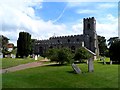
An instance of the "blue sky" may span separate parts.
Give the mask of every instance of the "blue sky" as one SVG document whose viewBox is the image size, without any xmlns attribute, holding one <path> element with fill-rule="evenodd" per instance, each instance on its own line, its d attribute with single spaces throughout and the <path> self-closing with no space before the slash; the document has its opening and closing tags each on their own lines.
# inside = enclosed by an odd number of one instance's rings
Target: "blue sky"
<svg viewBox="0 0 120 90">
<path fill-rule="evenodd" d="M 118 9 L 117 11 L 118 6 L 116 5 L 119 3 L 115 2 L 117 3 L 109 2 L 110 3 L 106 2 L 81 2 L 83 3 L 78 2 L 77 1 L 78 5 L 74 6 L 69 5 L 67 2 L 46 2 L 42 3 L 43 8 L 38 10 L 37 8 L 35 13 L 38 17 L 39 16 L 43 19 L 47 21 L 48 20 L 53 20 L 53 21 L 57 18 L 62 14 L 61 18 L 58 20 L 57 21 L 58 23 L 67 22 L 65 23 L 69 22 L 73 22 L 79 19 L 81 19 L 85 17 L 93 16 L 97 18 L 102 17 L 103 17 L 109 13 L 116 17 L 117 17 Z M 72 2 L 73 5 L 76 2 Z M 62 13 L 65 8 L 65 10 L 63 14 Z M 84 12 L 80 12 L 82 11 L 84 10 Z M 86 13 L 85 11 L 86 9 Z"/>
<path fill-rule="evenodd" d="M 47 39 L 52 36 L 54 35 L 58 36 L 71 35 L 82 34 L 83 30 L 83 18 L 94 17 L 95 17 L 96 21 L 96 26 L 97 34 L 103 36 L 105 36 L 107 40 L 108 39 L 111 37 L 118 36 L 118 2 L 67 2 L 44 2 L 41 0 L 13 0 L 9 1 L 7 0 L 3 0 L 5 1 L 0 1 L 0 24 L 1 28 L 0 33 L 1 34 L 8 37 L 10 40 L 10 42 L 14 43 L 16 46 L 16 42 L 18 38 L 18 36 L 20 31 L 24 31 L 29 32 L 32 36 L 32 38 L 39 39 Z"/>
</svg>

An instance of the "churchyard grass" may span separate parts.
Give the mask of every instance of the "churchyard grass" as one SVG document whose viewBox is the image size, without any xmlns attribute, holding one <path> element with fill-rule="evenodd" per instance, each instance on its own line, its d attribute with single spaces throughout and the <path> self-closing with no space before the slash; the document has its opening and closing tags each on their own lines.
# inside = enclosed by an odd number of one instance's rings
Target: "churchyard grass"
<svg viewBox="0 0 120 90">
<path fill-rule="evenodd" d="M 90 73 L 88 71 L 88 67 L 86 63 L 77 64 L 77 65 L 82 71 L 82 73 L 80 74 L 76 74 L 74 73 L 72 68 L 71 65 L 63 66 L 44 66 L 33 68 L 28 69 L 14 72 L 5 73 L 2 75 L 3 81 L 3 88 L 118 88 L 118 64 L 114 64 L 110 65 L 109 64 L 103 65 L 102 63 L 98 63 L 96 60 L 94 63 L 94 72 Z"/>
<path fill-rule="evenodd" d="M 33 58 L 24 58 L 26 59 L 18 58 L 6 58 L 0 59 L 2 62 L 2 67 L 0 67 L 0 68 L 4 68 L 2 69 L 7 68 L 14 66 L 21 65 L 19 64 L 24 64 L 28 63 L 33 62 L 44 59 L 43 57 L 39 57 L 38 60 L 36 60 Z"/>
</svg>

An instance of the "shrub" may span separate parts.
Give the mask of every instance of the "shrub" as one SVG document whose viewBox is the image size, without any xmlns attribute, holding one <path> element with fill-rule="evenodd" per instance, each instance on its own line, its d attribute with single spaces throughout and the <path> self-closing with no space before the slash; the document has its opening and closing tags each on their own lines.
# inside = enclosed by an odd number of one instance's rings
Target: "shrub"
<svg viewBox="0 0 120 90">
<path fill-rule="evenodd" d="M 53 62 L 54 61 L 62 65 L 63 64 L 68 63 L 72 63 L 73 59 L 72 60 L 73 56 L 73 55 L 71 51 L 67 48 L 62 48 L 60 49 L 49 49 L 47 53 L 47 58 L 48 58 Z"/>
<path fill-rule="evenodd" d="M 81 47 L 78 49 L 77 50 L 75 53 L 75 56 L 74 57 L 75 61 L 79 61 L 82 62 L 80 61 L 84 59 L 88 59 L 92 56 L 91 55 L 85 48 Z"/>
</svg>

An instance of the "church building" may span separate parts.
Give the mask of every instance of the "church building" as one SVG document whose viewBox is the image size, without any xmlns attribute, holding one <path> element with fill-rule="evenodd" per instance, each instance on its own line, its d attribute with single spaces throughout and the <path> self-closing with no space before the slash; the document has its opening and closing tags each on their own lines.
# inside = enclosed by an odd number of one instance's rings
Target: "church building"
<svg viewBox="0 0 120 90">
<path fill-rule="evenodd" d="M 63 36 L 55 37 L 51 37 L 47 40 L 35 40 L 34 47 L 34 53 L 38 55 L 41 55 L 45 52 L 50 48 L 60 48 L 64 47 L 69 48 L 73 51 L 74 51 L 78 48 L 83 46 L 88 49 L 92 52 L 96 54 L 97 57 L 99 54 L 98 42 L 96 30 L 96 21 L 94 17 L 90 17 L 92 18 L 84 18 L 83 21 L 83 34 L 79 35 Z"/>
</svg>

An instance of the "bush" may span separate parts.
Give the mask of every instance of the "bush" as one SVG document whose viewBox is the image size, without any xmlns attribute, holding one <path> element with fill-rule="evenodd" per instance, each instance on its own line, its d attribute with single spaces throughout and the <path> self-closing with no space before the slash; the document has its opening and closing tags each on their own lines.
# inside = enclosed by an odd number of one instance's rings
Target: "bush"
<svg viewBox="0 0 120 90">
<path fill-rule="evenodd" d="M 81 47 L 75 52 L 74 60 L 75 58 L 75 61 L 80 61 L 81 63 L 81 60 L 86 59 L 90 59 L 88 58 L 93 57 L 91 55 L 85 48 Z"/>
<path fill-rule="evenodd" d="M 63 64 L 68 63 L 72 63 L 73 62 L 72 57 L 73 59 L 73 55 L 71 51 L 67 48 L 62 48 L 60 49 L 49 49 L 47 53 L 47 58 L 48 58 L 53 62 L 54 61 L 62 65 Z"/>
</svg>

